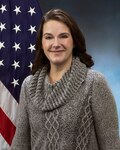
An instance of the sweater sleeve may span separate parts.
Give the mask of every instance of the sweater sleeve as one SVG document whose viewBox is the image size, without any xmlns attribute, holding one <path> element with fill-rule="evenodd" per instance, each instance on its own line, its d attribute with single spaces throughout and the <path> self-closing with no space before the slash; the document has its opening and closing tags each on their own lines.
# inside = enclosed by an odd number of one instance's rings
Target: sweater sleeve
<svg viewBox="0 0 120 150">
<path fill-rule="evenodd" d="M 21 89 L 20 99 L 20 103 L 18 109 L 18 114 L 17 118 L 16 131 L 11 147 L 11 150 L 28 150 L 32 149 L 30 147 L 30 129 L 28 116 L 27 107 L 27 103 L 28 97 L 27 88 L 28 80 L 30 80 L 30 76 L 26 78 L 23 83 Z"/>
<path fill-rule="evenodd" d="M 114 98 L 108 85 L 103 75 L 100 73 L 95 72 L 94 75 L 93 87 L 92 100 L 92 108 L 94 120 L 95 127 L 96 133 L 97 138 L 100 150 L 120 150 L 120 143 L 118 125 L 118 119 L 116 106 Z"/>
</svg>

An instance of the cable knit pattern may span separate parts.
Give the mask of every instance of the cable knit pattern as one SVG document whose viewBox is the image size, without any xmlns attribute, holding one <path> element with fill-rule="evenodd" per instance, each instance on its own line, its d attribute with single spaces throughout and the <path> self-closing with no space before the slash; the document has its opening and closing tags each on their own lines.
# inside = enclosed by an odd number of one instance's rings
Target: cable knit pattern
<svg viewBox="0 0 120 150">
<path fill-rule="evenodd" d="M 90 106 L 91 104 L 90 105 L 91 96 L 89 96 L 87 102 L 85 106 L 84 104 L 84 108 L 83 112 L 80 126 L 79 130 L 79 134 L 77 138 L 77 146 L 75 150 L 79 150 L 83 149 L 81 150 L 85 150 L 87 149 L 88 139 L 89 141 L 89 136 L 91 129 L 91 125 L 93 122 L 92 114 Z"/>
<path fill-rule="evenodd" d="M 57 109 L 51 113 L 47 112 L 45 114 L 46 119 L 45 126 L 48 131 L 47 136 L 48 141 L 49 145 L 48 143 L 48 149 L 51 150 L 56 149 L 54 150 L 59 150 L 59 143 L 58 142 L 59 138 L 58 127 L 59 129 L 58 117 L 59 113 Z"/>
<path fill-rule="evenodd" d="M 17 125 L 16 133 L 13 141 L 11 150 L 120 150 L 119 135 L 118 128 L 118 124 L 115 101 L 114 100 L 111 91 L 108 86 L 102 74 L 87 68 L 84 64 L 80 62 L 79 58 L 73 58 L 73 61 L 70 70 L 67 71 L 60 80 L 53 85 L 48 82 L 47 75 L 48 67 L 46 66 L 36 72 L 34 76 L 30 76 L 25 79 L 22 86 L 20 103 L 19 107 Z"/>
</svg>

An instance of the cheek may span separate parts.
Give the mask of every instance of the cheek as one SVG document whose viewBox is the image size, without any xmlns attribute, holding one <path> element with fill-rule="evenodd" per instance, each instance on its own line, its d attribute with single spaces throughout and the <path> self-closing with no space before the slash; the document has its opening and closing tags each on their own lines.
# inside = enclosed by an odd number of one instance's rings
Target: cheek
<svg viewBox="0 0 120 150">
<path fill-rule="evenodd" d="M 49 44 L 51 43 L 45 40 L 42 40 L 42 48 L 46 50 L 50 47 L 51 44 Z"/>
<path fill-rule="evenodd" d="M 48 43 L 43 40 L 42 43 L 42 48 L 44 53 L 48 58 L 48 51 L 49 47 Z"/>
<path fill-rule="evenodd" d="M 72 48 L 74 47 L 73 40 L 68 39 L 70 40 L 66 41 L 66 46 L 70 48 L 70 49 L 74 49 Z"/>
<path fill-rule="evenodd" d="M 46 49 L 47 45 L 47 44 L 43 39 L 42 42 L 42 48 L 45 49 Z"/>
</svg>

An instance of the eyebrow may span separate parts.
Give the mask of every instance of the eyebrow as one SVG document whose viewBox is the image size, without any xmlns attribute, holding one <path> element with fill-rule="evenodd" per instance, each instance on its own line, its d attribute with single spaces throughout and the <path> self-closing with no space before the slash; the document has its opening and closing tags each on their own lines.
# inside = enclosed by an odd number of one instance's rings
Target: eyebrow
<svg viewBox="0 0 120 150">
<path fill-rule="evenodd" d="M 44 33 L 43 36 L 48 35 L 53 35 L 50 33 Z"/>
<path fill-rule="evenodd" d="M 62 32 L 64 33 L 60 33 L 59 35 L 71 35 L 67 32 Z M 52 35 L 52 33 L 44 33 L 43 36 L 48 35 Z"/>
</svg>

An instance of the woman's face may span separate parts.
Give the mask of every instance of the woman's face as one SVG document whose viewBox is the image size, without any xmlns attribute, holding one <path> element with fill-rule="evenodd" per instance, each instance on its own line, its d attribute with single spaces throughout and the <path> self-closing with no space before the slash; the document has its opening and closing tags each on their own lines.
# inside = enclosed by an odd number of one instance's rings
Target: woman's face
<svg viewBox="0 0 120 150">
<path fill-rule="evenodd" d="M 46 56 L 49 60 L 50 61 L 50 65 L 57 65 L 55 66 L 64 65 L 70 65 L 72 60 L 72 55 L 73 45 L 73 39 L 71 33 L 69 29 L 64 23 L 58 21 L 52 20 L 50 20 L 44 24 L 43 27 L 42 45 L 42 47 Z"/>
</svg>

